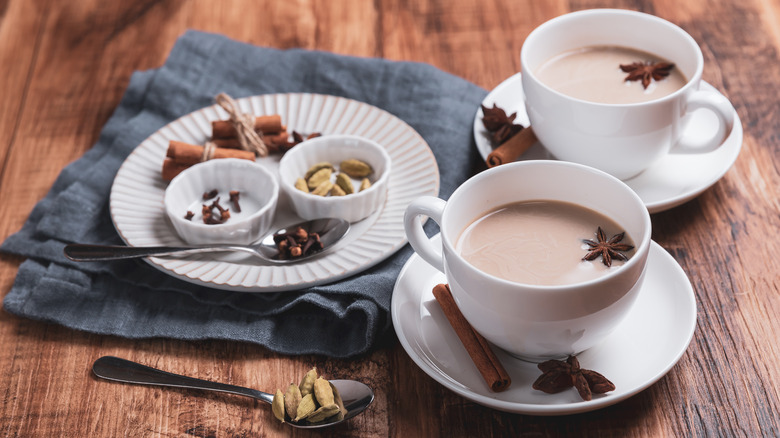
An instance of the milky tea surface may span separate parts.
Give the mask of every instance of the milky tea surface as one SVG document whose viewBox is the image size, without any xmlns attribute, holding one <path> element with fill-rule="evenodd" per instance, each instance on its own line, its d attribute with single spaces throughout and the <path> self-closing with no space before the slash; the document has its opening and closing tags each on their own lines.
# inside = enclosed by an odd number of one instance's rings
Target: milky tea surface
<svg viewBox="0 0 780 438">
<path fill-rule="evenodd" d="M 464 229 L 457 240 L 456 251 L 471 264 L 483 272 L 514 282 L 538 285 L 563 285 L 577 283 L 601 277 L 624 263 L 614 259 L 611 269 L 602 264 L 601 257 L 591 261 L 581 260 L 588 252 L 584 239 L 597 240 L 596 231 L 599 226 L 607 233 L 608 238 L 624 230 L 615 221 L 597 212 L 574 204 L 557 201 L 539 200 L 507 204 L 487 212 Z M 627 234 L 621 243 L 634 244 Z M 625 254 L 630 258 L 634 249 Z"/>
<path fill-rule="evenodd" d="M 555 90 L 574 98 L 598 103 L 617 104 L 639 103 L 657 99 L 673 93 L 685 85 L 687 80 L 677 67 L 673 68 L 668 77 L 659 81 L 652 81 L 646 90 L 640 81 L 625 81 L 627 74 L 621 70 L 619 66 L 636 62 L 672 62 L 643 51 L 615 46 L 591 46 L 562 53 L 546 61 L 534 72 L 540 81 Z"/>
</svg>

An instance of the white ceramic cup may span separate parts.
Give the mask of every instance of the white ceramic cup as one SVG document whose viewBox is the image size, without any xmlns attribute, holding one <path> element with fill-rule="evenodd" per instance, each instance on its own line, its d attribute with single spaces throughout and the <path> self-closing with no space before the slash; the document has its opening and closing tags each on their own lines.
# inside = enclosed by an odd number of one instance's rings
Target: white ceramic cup
<svg viewBox="0 0 780 438">
<path fill-rule="evenodd" d="M 521 49 L 522 82 L 527 113 L 535 133 L 542 144 L 558 159 L 584 164 L 603 170 L 621 179 L 631 178 L 651 166 L 668 153 L 707 153 L 719 147 L 731 131 L 734 121 L 733 109 L 727 99 L 718 93 L 699 89 L 704 62 L 701 50 L 692 37 L 676 25 L 655 16 L 629 10 L 593 9 L 562 15 L 544 23 L 529 34 Z M 584 47 L 606 45 L 627 47 L 651 53 L 673 62 L 688 80 L 685 86 L 670 95 L 648 102 L 629 104 L 608 104 L 589 102 L 567 96 L 540 82 L 534 72 L 545 62 L 558 54 Z M 718 117 L 717 130 L 707 141 L 694 144 L 683 137 L 689 113 L 700 108 L 711 110 Z"/>
<path fill-rule="evenodd" d="M 412 246 L 420 257 L 444 273 L 458 307 L 474 329 L 492 343 L 516 356 L 527 360 L 538 361 L 579 353 L 599 343 L 617 326 L 629 311 L 639 292 L 644 275 L 650 245 L 651 225 L 649 214 L 641 199 L 626 185 L 616 178 L 591 167 L 568 162 L 540 160 L 510 163 L 479 173 L 460 186 L 447 201 L 429 196 L 416 199 L 407 208 L 404 220 L 406 234 Z M 581 205 L 611 217 L 632 237 L 637 250 L 626 263 L 597 279 L 569 285 L 544 286 L 512 282 L 480 271 L 459 255 L 455 248 L 458 237 L 467 226 L 490 210 L 509 203 L 534 200 L 557 200 Z M 419 216 L 428 216 L 441 226 L 441 250 L 431 242 L 423 230 Z"/>
</svg>

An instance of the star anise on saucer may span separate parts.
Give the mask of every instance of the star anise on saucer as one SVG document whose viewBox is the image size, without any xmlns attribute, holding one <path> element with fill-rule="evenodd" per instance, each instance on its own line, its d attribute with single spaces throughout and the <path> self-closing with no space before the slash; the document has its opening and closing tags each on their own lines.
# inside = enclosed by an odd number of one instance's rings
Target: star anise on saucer
<svg viewBox="0 0 780 438">
<path fill-rule="evenodd" d="M 598 241 L 587 239 L 582 241 L 588 245 L 588 252 L 583 258 L 583 260 L 591 261 L 601 256 L 603 262 L 607 267 L 611 267 L 613 259 L 627 261 L 628 257 L 623 253 L 634 248 L 633 246 L 623 243 L 619 243 L 625 238 L 625 231 L 617 234 L 608 239 L 601 227 L 598 227 L 596 234 Z"/>
<path fill-rule="evenodd" d="M 481 105 L 483 116 L 482 120 L 485 129 L 491 133 L 491 141 L 494 146 L 500 145 L 519 131 L 523 129 L 523 125 L 513 123 L 518 113 L 515 112 L 510 115 L 506 114 L 505 110 L 499 107 L 494 103 L 492 109 Z"/>
<path fill-rule="evenodd" d="M 558 393 L 568 388 L 575 387 L 583 400 L 591 400 L 593 394 L 601 394 L 615 390 L 615 385 L 601 374 L 595 371 L 581 368 L 578 360 L 575 356 L 569 355 L 566 361 L 556 360 L 549 360 L 536 365 L 544 373 L 531 385 L 535 389 L 550 394 Z"/>
<path fill-rule="evenodd" d="M 659 81 L 669 76 L 671 71 L 674 67 L 674 64 L 666 62 L 659 62 L 655 63 L 651 62 L 635 62 L 631 64 L 621 64 L 620 69 L 629 75 L 625 79 L 625 81 L 634 81 L 641 80 L 642 84 L 645 89 L 650 85 L 651 80 Z"/>
</svg>

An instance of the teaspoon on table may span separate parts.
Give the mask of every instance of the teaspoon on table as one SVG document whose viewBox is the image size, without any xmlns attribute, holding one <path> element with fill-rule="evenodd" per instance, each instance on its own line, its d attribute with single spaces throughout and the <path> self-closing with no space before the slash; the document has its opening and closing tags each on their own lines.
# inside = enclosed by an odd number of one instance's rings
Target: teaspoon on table
<svg viewBox="0 0 780 438">
<path fill-rule="evenodd" d="M 127 360 L 110 356 L 104 356 L 95 361 L 92 368 L 94 375 L 109 380 L 130 383 L 207 390 L 222 392 L 254 398 L 271 404 L 274 396 L 258 390 L 179 375 L 156 369 Z M 303 428 L 318 428 L 330 426 L 340 423 L 358 415 L 366 409 L 374 400 L 374 394 L 371 388 L 360 382 L 352 380 L 329 380 L 338 389 L 347 412 L 343 419 L 329 422 L 311 424 L 305 423 L 286 423 L 294 427 Z"/>
<path fill-rule="evenodd" d="M 310 233 L 317 232 L 319 236 L 325 251 L 342 238 L 350 228 L 349 222 L 343 219 L 331 218 L 325 218 L 308 221 L 288 226 L 268 235 L 259 243 L 253 245 L 219 244 L 192 246 L 158 246 L 138 247 L 115 245 L 69 244 L 65 246 L 64 251 L 66 257 L 74 261 L 91 261 L 114 260 L 137 258 L 149 256 L 162 256 L 176 254 L 192 254 L 210 252 L 245 252 L 270 262 L 282 264 L 301 261 L 321 252 L 315 252 L 291 259 L 278 259 L 278 250 L 273 238 L 274 234 L 292 232 L 301 227 Z"/>
</svg>

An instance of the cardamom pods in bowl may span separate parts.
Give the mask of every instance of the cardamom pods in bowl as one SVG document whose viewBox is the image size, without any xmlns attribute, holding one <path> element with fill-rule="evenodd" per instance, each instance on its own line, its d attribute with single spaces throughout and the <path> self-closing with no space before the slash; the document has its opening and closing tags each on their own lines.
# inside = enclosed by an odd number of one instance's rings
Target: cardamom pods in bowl
<svg viewBox="0 0 780 438">
<path fill-rule="evenodd" d="M 354 222 L 364 219 L 380 209 L 386 200 L 389 180 L 391 172 L 391 159 L 384 147 L 369 139 L 351 135 L 325 135 L 304 142 L 287 152 L 281 160 L 279 169 L 281 190 L 288 196 L 295 211 L 301 218 L 309 220 L 326 217 L 335 217 Z"/>
</svg>

